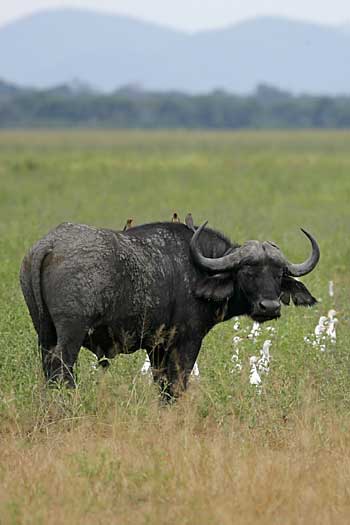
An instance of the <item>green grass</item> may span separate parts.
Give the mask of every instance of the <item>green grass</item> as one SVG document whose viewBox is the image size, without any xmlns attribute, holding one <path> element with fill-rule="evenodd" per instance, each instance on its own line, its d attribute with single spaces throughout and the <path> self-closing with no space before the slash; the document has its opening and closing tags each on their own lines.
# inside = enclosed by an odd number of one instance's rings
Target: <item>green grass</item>
<svg viewBox="0 0 350 525">
<path fill-rule="evenodd" d="M 18 273 L 22 257 L 31 244 L 63 220 L 119 229 L 131 215 L 139 223 L 170 219 L 174 209 L 183 217 L 191 210 L 197 224 L 208 219 L 209 224 L 239 242 L 250 239 L 275 240 L 291 261 L 300 262 L 308 254 L 309 244 L 299 230 L 300 225 L 316 235 L 321 248 L 321 260 L 317 270 L 302 280 L 320 301 L 314 309 L 284 307 L 281 319 L 272 325 L 278 329 L 271 350 L 270 374 L 264 378 L 261 394 L 249 384 L 249 357 L 260 349 L 245 339 L 241 349 L 242 373 L 231 373 L 233 322 L 218 325 L 205 339 L 199 358 L 201 381 L 191 383 L 189 395 L 170 411 L 180 422 L 186 417 L 187 403 L 190 398 L 191 433 L 201 436 L 209 426 L 230 434 L 233 417 L 241 430 L 240 439 L 248 432 L 257 432 L 276 443 L 285 430 L 285 424 L 310 406 L 317 406 L 317 415 L 347 417 L 350 404 L 350 361 L 348 344 L 350 333 L 349 287 L 350 162 L 350 132 L 203 133 L 199 132 L 1 132 L 0 137 L 0 440 L 20 439 L 20 447 L 31 446 L 32 440 L 60 431 L 76 429 L 87 421 L 102 425 L 125 425 L 137 430 L 159 425 L 162 417 L 156 390 L 139 372 L 144 359 L 144 352 L 116 358 L 107 374 L 92 371 L 93 356 L 85 350 L 81 351 L 78 367 L 78 388 L 76 392 L 47 390 L 44 384 L 34 331 L 19 288 Z M 332 307 L 338 312 L 338 340 L 335 348 L 325 353 L 306 344 L 303 337 L 312 333 L 317 322 Z M 92 464 L 76 451 L 75 463 L 81 476 L 96 480 L 104 469 L 103 457 Z M 5 500 L 8 523 L 22 523 L 26 502 Z M 145 473 L 141 471 L 131 475 L 133 486 L 142 485 Z M 101 480 L 109 485 L 108 471 L 120 467 L 108 464 Z M 328 297 L 328 283 L 332 279 L 335 285 L 335 298 Z M 167 473 L 158 461 L 159 487 Z M 243 330 L 249 330 L 252 321 L 242 319 Z M 6 477 L 0 469 L 0 481 Z"/>
</svg>

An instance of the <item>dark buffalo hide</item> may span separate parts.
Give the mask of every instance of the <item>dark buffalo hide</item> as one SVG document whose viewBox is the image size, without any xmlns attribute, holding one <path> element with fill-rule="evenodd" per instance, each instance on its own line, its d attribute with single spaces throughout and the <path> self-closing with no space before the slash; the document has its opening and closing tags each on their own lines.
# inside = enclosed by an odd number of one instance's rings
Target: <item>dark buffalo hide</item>
<svg viewBox="0 0 350 525">
<path fill-rule="evenodd" d="M 260 322 L 280 317 L 281 303 L 289 304 L 291 298 L 294 304 L 310 306 L 316 302 L 304 285 L 293 278 L 310 272 L 317 264 L 319 252 L 315 239 L 305 231 L 312 245 L 312 254 L 306 262 L 299 265 L 289 263 L 275 244 L 267 242 L 249 241 L 241 246 L 230 242 L 224 235 L 208 228 L 191 229 L 180 223 L 158 223 L 139 226 L 120 232 L 64 222 L 35 244 L 23 260 L 20 278 L 22 290 L 39 339 L 45 376 L 50 381 L 63 380 L 74 386 L 73 368 L 82 345 L 88 348 L 100 359 L 112 358 L 119 353 L 131 353 L 141 348 L 147 351 L 151 362 L 154 379 L 159 383 L 164 394 L 170 398 L 186 387 L 188 377 L 197 357 L 203 338 L 214 325 L 238 315 L 245 314 Z"/>
</svg>

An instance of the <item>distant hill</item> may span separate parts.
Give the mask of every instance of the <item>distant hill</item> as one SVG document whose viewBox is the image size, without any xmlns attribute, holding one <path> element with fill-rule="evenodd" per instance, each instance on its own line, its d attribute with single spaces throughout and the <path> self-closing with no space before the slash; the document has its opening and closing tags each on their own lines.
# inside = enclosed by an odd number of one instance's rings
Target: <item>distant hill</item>
<svg viewBox="0 0 350 525">
<path fill-rule="evenodd" d="M 126 17 L 81 10 L 63 9 L 41 12 L 24 18 L 0 28 L 0 77 L 22 85 L 41 87 L 66 84 L 77 78 L 87 84 L 106 91 L 111 91 L 123 85 L 131 84 L 154 90 L 179 90 L 191 92 L 203 92 L 218 88 L 240 93 L 251 92 L 259 83 L 266 83 L 295 92 L 301 92 L 333 94 L 350 92 L 350 32 L 343 26 L 338 28 L 294 21 L 281 18 L 256 18 L 221 30 L 197 32 L 193 35 Z"/>
<path fill-rule="evenodd" d="M 10 83 L 0 78 L 0 97 L 6 97 L 10 96 L 10 97 L 18 94 L 24 90 L 12 83 Z"/>
</svg>

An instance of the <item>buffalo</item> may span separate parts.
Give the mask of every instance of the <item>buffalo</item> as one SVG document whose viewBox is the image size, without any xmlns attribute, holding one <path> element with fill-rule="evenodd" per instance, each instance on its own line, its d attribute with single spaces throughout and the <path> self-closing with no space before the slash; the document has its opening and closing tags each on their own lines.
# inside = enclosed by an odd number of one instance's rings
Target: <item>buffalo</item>
<svg viewBox="0 0 350 525">
<path fill-rule="evenodd" d="M 63 223 L 51 231 L 34 245 L 24 258 L 20 273 L 21 288 L 37 334 L 45 377 L 49 382 L 63 380 L 71 386 L 75 385 L 73 369 L 82 345 L 92 351 L 100 360 L 113 358 L 120 353 L 132 353 L 141 348 L 147 351 L 151 363 L 154 380 L 158 383 L 165 398 L 172 399 L 186 388 L 189 375 L 198 355 L 203 339 L 213 326 L 234 316 L 249 315 L 254 321 L 263 322 L 281 317 L 281 303 L 310 306 L 316 303 L 315 299 L 300 281 L 293 279 L 310 273 L 318 263 L 320 252 L 317 242 L 311 234 L 302 230 L 311 243 L 311 253 L 308 259 L 299 265 L 290 263 L 275 243 L 252 240 L 240 245 L 232 242 L 221 233 L 207 227 L 205 223 L 197 229 L 175 222 L 160 222 L 137 226 L 121 232 L 79 224 Z"/>
</svg>

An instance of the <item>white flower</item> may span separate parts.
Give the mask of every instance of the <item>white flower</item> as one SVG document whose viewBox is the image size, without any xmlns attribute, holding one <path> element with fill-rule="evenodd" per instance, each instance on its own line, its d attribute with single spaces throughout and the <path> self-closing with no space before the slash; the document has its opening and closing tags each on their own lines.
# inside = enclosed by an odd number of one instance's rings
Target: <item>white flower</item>
<svg viewBox="0 0 350 525">
<path fill-rule="evenodd" d="M 314 337 L 312 341 L 309 337 L 304 337 L 304 341 L 309 344 L 311 343 L 313 347 L 318 347 L 321 352 L 325 352 L 327 349 L 328 343 L 336 344 L 336 324 L 338 323 L 338 319 L 336 317 L 336 311 L 332 309 L 328 311 L 328 316 L 321 316 L 314 330 Z"/>
<path fill-rule="evenodd" d="M 241 371 L 242 367 L 240 360 L 239 351 L 240 353 L 239 344 L 242 340 L 243 339 L 238 336 L 234 336 L 232 341 L 233 347 L 233 353 L 231 358 L 231 362 L 234 364 L 234 368 L 239 371 Z M 231 373 L 235 372 L 232 368 Z"/>
<path fill-rule="evenodd" d="M 260 335 L 261 331 L 261 327 L 259 323 L 258 322 L 254 322 L 250 333 L 248 334 L 248 338 L 251 339 L 253 339 L 253 342 L 256 342 L 256 338 Z"/>
<path fill-rule="evenodd" d="M 328 311 L 328 318 L 331 319 L 335 318 L 336 314 L 336 311 L 333 309 L 332 309 Z"/>
<path fill-rule="evenodd" d="M 270 359 L 269 350 L 272 344 L 272 341 L 270 339 L 266 339 L 268 340 L 265 340 L 263 345 L 262 352 L 266 358 Z"/>
<path fill-rule="evenodd" d="M 336 318 L 332 318 L 329 322 L 329 324 L 326 332 L 330 339 L 331 343 L 335 344 L 337 336 L 336 335 L 336 325 L 338 321 Z"/>
<path fill-rule="evenodd" d="M 200 376 L 199 368 L 197 363 L 196 361 L 192 370 L 191 375 L 197 378 L 201 377 Z"/>
<path fill-rule="evenodd" d="M 257 386 L 261 384 L 261 379 L 256 367 L 256 363 L 255 365 L 257 358 L 254 356 L 250 358 L 251 369 L 250 372 L 250 384 L 253 385 Z"/>
<path fill-rule="evenodd" d="M 315 328 L 314 332 L 316 337 L 320 337 L 325 331 L 326 329 L 326 325 L 328 321 L 328 317 L 322 316 L 321 316 L 317 325 Z"/>
<path fill-rule="evenodd" d="M 145 359 L 145 361 L 141 369 L 141 374 L 145 375 L 149 373 L 150 373 L 151 364 L 149 359 L 148 354 Z"/>
</svg>

